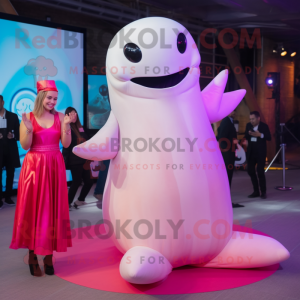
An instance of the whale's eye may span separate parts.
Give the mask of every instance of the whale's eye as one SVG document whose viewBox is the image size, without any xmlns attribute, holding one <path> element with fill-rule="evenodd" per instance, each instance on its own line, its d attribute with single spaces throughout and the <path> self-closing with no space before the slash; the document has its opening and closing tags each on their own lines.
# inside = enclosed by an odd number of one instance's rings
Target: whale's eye
<svg viewBox="0 0 300 300">
<path fill-rule="evenodd" d="M 177 47 L 179 52 L 183 54 L 186 50 L 187 44 L 186 36 L 182 33 L 181 32 L 178 36 L 177 41 Z"/>
<path fill-rule="evenodd" d="M 132 43 L 129 43 L 125 45 L 123 49 L 124 54 L 128 60 L 134 63 L 136 63 L 140 62 L 142 58 L 142 54 L 141 50 L 136 44 Z"/>
</svg>

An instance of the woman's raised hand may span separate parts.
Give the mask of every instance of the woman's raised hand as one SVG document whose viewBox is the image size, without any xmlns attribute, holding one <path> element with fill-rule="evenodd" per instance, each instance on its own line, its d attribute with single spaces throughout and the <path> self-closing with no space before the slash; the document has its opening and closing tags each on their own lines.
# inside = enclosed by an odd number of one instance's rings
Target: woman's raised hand
<svg viewBox="0 0 300 300">
<path fill-rule="evenodd" d="M 22 120 L 24 124 L 28 131 L 32 132 L 33 130 L 33 126 L 31 120 L 27 118 L 26 113 L 22 113 Z"/>
<path fill-rule="evenodd" d="M 75 121 L 76 117 L 77 114 L 75 113 L 68 113 L 70 114 L 66 114 L 64 117 L 64 124 L 69 124 Z"/>
</svg>

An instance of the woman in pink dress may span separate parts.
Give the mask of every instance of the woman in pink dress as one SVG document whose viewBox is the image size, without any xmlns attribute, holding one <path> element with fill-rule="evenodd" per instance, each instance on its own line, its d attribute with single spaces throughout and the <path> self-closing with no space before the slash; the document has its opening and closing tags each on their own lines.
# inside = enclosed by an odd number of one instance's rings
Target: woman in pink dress
<svg viewBox="0 0 300 300">
<path fill-rule="evenodd" d="M 59 148 L 59 140 L 66 149 L 71 144 L 71 134 L 70 125 L 74 117 L 54 111 L 57 103 L 58 92 L 54 80 L 44 80 L 37 82 L 38 95 L 35 100 L 33 112 L 27 114 L 23 113 L 20 128 L 20 142 L 23 149 L 28 150 L 23 162 L 19 180 L 17 200 L 12 241 L 10 249 L 29 248 L 29 263 L 30 271 L 33 276 L 43 276 L 36 255 L 45 255 L 44 262 L 44 270 L 46 274 L 53 275 L 54 271 L 52 259 L 53 251 L 64 252 L 72 245 L 69 215 L 67 181 L 64 160 Z"/>
</svg>

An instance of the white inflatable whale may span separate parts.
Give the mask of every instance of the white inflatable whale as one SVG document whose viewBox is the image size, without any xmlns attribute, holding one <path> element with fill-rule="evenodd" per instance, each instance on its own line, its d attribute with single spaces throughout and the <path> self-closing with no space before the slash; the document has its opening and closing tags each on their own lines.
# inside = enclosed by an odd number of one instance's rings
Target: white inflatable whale
<svg viewBox="0 0 300 300">
<path fill-rule="evenodd" d="M 106 124 L 92 139 L 74 148 L 72 152 L 81 157 L 93 160 L 104 160 L 111 159 L 103 200 L 103 217 L 108 226 L 108 233 L 114 241 L 116 246 L 124 255 L 120 265 L 121 276 L 130 283 L 149 284 L 163 279 L 176 267 L 187 265 L 222 268 L 254 268 L 274 264 L 289 258 L 289 252 L 277 241 L 268 237 L 252 234 L 243 234 L 232 231 L 233 215 L 228 180 L 223 160 L 210 124 L 220 120 L 234 110 L 245 94 L 245 89 L 223 94 L 228 75 L 226 70 L 222 72 L 201 92 L 199 84 L 199 75 L 200 55 L 192 37 L 182 25 L 170 19 L 154 17 L 138 20 L 124 27 L 114 38 L 108 51 L 106 64 L 108 85 L 112 111 Z M 121 144 L 118 150 L 117 143 Z"/>
</svg>

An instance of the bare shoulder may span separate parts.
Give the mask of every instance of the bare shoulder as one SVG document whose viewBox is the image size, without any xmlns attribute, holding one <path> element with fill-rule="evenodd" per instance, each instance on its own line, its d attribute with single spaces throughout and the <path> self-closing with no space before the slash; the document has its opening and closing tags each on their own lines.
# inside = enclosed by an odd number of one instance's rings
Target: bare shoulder
<svg viewBox="0 0 300 300">
<path fill-rule="evenodd" d="M 65 120 L 64 119 L 64 114 L 60 112 L 58 112 L 60 120 L 61 121 Z"/>
</svg>

